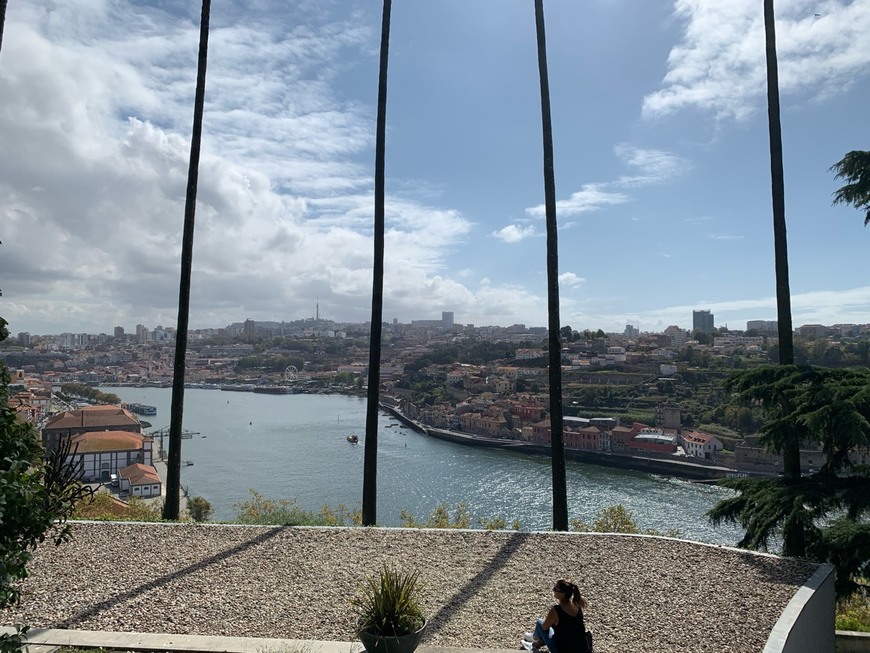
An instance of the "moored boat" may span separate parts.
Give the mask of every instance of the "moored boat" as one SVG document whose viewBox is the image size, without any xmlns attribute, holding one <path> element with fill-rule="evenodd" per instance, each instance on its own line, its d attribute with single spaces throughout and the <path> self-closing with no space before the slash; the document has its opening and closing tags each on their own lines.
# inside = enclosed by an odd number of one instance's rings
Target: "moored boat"
<svg viewBox="0 0 870 653">
<path fill-rule="evenodd" d="M 290 394 L 292 391 L 292 389 L 286 386 L 255 386 L 252 391 L 256 393 L 275 394 Z"/>
<path fill-rule="evenodd" d="M 353 434 L 351 434 L 346 437 L 346 438 L 349 443 L 356 444 L 360 441 L 357 435 Z"/>
<path fill-rule="evenodd" d="M 137 414 L 144 415 L 157 415 L 157 408 L 154 406 L 137 403 L 124 403 L 120 406 L 125 409 Z"/>
</svg>

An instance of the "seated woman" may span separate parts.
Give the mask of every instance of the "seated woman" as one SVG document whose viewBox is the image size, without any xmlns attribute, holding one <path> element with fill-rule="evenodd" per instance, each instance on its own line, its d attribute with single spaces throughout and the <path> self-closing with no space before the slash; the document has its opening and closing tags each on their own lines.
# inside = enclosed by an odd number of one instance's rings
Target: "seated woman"
<svg viewBox="0 0 870 653">
<path fill-rule="evenodd" d="M 566 580 L 558 580 L 553 587 L 554 596 L 560 602 L 551 608 L 544 619 L 538 619 L 534 631 L 533 648 L 539 648 L 545 645 L 551 653 L 591 653 L 587 642 L 583 611 L 588 605 L 576 585 Z"/>
</svg>

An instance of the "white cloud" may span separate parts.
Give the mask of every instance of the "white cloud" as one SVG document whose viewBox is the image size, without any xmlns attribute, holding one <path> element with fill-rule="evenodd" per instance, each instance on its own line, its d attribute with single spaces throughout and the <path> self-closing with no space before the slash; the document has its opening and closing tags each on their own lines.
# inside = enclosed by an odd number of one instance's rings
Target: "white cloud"
<svg viewBox="0 0 870 653">
<path fill-rule="evenodd" d="M 625 165 L 638 169 L 638 173 L 633 175 L 623 175 L 613 181 L 584 184 L 580 191 L 574 192 L 567 200 L 558 200 L 556 204 L 557 215 L 560 219 L 568 216 L 594 212 L 612 206 L 620 205 L 632 201 L 632 197 L 622 191 L 641 186 L 662 183 L 683 173 L 690 168 L 690 164 L 682 157 L 666 151 L 642 148 L 626 143 L 621 143 L 614 147 L 615 154 Z M 525 212 L 534 217 L 545 217 L 545 206 L 541 204 L 534 207 L 527 208 Z"/>
<path fill-rule="evenodd" d="M 603 328 L 609 331 L 621 332 L 626 323 L 634 324 L 644 331 L 659 332 L 671 324 L 691 328 L 692 310 L 709 309 L 714 314 L 716 326 L 726 324 L 733 329 L 744 329 L 748 320 L 758 319 L 777 320 L 776 296 L 762 296 L 753 298 L 718 301 L 707 298 L 700 298 L 694 303 L 656 308 L 629 314 L 610 313 L 605 310 L 596 310 L 590 302 L 585 306 L 584 321 L 574 328 Z M 830 324 L 843 323 L 870 324 L 870 285 L 839 291 L 794 292 L 791 297 L 793 327 L 815 323 Z"/>
<path fill-rule="evenodd" d="M 175 323 L 199 16 L 178 17 L 155 8 L 107 4 L 59 4 L 49 12 L 26 0 L 9 8 L 0 73 L 0 143 L 17 157 L 0 157 L 0 217 L 4 254 L 0 259 L 6 319 L 33 332 L 56 332 L 64 328 L 106 331 L 116 324 Z M 367 25 L 329 20 L 329 12 L 310 4 L 320 28 L 302 27 L 290 31 L 255 14 L 212 23 L 202 158 L 200 165 L 191 298 L 191 325 L 215 326 L 241 319 L 291 319 L 311 316 L 315 298 L 320 297 L 322 314 L 338 319 L 368 320 L 371 295 L 373 206 L 371 173 L 356 160 L 371 151 L 372 109 L 337 97 L 328 80 L 361 56 L 339 57 L 348 48 L 376 62 Z M 452 300 L 469 307 L 476 305 L 471 291 L 445 275 L 445 257 L 468 233 L 472 225 L 458 212 L 392 196 L 386 200 L 385 303 L 407 311 L 441 308 Z M 32 256 L 34 244 L 51 255 Z"/>
<path fill-rule="evenodd" d="M 622 193 L 605 190 L 606 184 L 585 184 L 581 190 L 574 193 L 566 200 L 558 200 L 556 204 L 557 216 L 567 216 L 596 211 L 606 207 L 622 204 L 628 202 L 630 198 Z M 542 204 L 537 206 L 525 209 L 528 214 L 535 217 L 545 217 L 545 206 Z"/>
<path fill-rule="evenodd" d="M 515 243 L 531 237 L 538 236 L 537 231 L 533 225 L 521 225 L 513 224 L 505 227 L 492 233 L 494 237 L 506 243 Z"/>
<path fill-rule="evenodd" d="M 566 272 L 559 274 L 559 283 L 560 287 L 565 289 L 578 287 L 585 283 L 585 279 L 576 275 L 574 272 Z"/>
<path fill-rule="evenodd" d="M 622 176 L 612 184 L 616 186 L 623 187 L 660 183 L 684 173 L 690 168 L 690 164 L 684 158 L 670 152 L 652 149 L 645 149 L 623 143 L 615 147 L 616 155 L 626 164 L 638 168 L 639 174 L 632 176 Z"/>
<path fill-rule="evenodd" d="M 715 240 L 724 240 L 722 241 L 731 240 L 736 240 L 743 239 L 743 236 L 724 233 L 717 233 L 715 234 L 708 234 L 708 238 Z"/>
<path fill-rule="evenodd" d="M 682 40 L 673 47 L 668 58 L 668 71 L 659 90 L 645 97 L 642 111 L 647 118 L 667 115 L 691 107 L 711 112 L 719 118 L 743 119 L 764 105 L 766 89 L 764 28 L 762 4 L 753 0 L 674 0 L 674 14 L 682 26 Z M 870 59 L 870 49 L 865 46 L 866 34 L 870 32 L 870 3 L 863 2 L 791 0 L 776 3 L 777 54 L 780 90 L 784 101 L 791 95 L 809 92 L 819 96 L 835 93 L 853 84 L 866 73 Z"/>
</svg>

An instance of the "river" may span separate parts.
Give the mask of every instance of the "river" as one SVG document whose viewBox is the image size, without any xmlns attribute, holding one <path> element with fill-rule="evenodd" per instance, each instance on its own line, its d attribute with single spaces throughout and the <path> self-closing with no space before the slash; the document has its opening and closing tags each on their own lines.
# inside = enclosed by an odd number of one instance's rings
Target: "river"
<svg viewBox="0 0 870 653">
<path fill-rule="evenodd" d="M 317 511 L 325 504 L 359 508 L 361 504 L 366 402 L 363 398 L 340 395 L 276 395 L 186 388 L 183 428 L 197 434 L 183 441 L 181 458 L 194 464 L 182 466 L 182 484 L 192 496 L 203 496 L 213 504 L 215 521 L 232 520 L 236 514 L 235 503 L 247 499 L 251 488 L 268 498 L 294 499 L 305 509 Z M 523 530 L 546 530 L 552 527 L 552 493 L 550 460 L 546 457 L 469 447 L 432 439 L 400 425 L 384 413 L 379 424 L 377 511 L 378 524 L 398 527 L 402 509 L 423 520 L 439 504 L 465 503 L 473 517 L 519 519 Z M 742 533 L 733 526 L 714 527 L 704 515 L 718 501 L 731 495 L 726 489 L 679 479 L 568 461 L 566 465 L 569 517 L 591 522 L 600 509 L 617 504 L 625 505 L 642 529 L 677 529 L 686 539 L 733 546 Z M 158 429 L 169 425 L 170 388 L 105 387 L 126 402 L 136 402 L 157 406 L 157 415 L 141 417 Z M 358 434 L 360 441 L 356 446 L 345 439 L 348 434 Z"/>
</svg>

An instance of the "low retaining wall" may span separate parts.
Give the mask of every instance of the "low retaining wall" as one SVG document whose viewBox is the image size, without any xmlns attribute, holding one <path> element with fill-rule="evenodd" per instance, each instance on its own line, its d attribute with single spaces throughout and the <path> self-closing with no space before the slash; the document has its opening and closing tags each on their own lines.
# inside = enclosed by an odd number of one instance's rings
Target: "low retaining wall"
<svg viewBox="0 0 870 653">
<path fill-rule="evenodd" d="M 870 633 L 865 632 L 845 631 L 838 630 L 836 633 L 836 653 L 867 653 L 870 649 Z"/>
<path fill-rule="evenodd" d="M 835 636 L 834 624 L 835 610 L 835 587 L 836 571 L 834 565 L 822 564 L 809 580 L 801 587 L 788 604 L 771 632 L 764 649 L 764 653 L 834 653 L 839 650 Z"/>
</svg>

